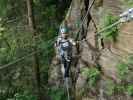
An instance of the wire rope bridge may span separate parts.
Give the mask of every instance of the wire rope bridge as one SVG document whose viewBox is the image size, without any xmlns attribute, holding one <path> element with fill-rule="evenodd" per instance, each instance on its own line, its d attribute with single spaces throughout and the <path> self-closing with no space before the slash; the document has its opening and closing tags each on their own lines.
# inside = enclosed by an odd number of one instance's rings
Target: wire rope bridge
<svg viewBox="0 0 133 100">
<path fill-rule="evenodd" d="M 49 44 L 50 45 L 45 47 L 46 48 L 42 48 L 44 49 L 42 50 L 38 50 L 34 52 L 28 53 L 30 54 L 25 55 L 22 57 L 15 59 L 17 60 L 12 61 L 7 64 L 3 65 L 0 66 L 0 70 L 2 70 L 12 66 L 26 59 L 27 58 L 31 57 L 32 56 L 37 53 L 42 52 L 43 52 L 43 50 L 48 50 L 46 49 L 50 48 L 48 47 L 52 45 L 53 45 L 57 37 L 54 38 L 45 42 L 43 45 Z M 114 23 L 113 24 L 106 27 L 98 31 L 96 35 L 98 35 L 98 37 L 101 37 L 100 33 L 101 33 L 121 23 L 123 23 L 128 22 L 133 20 L 133 8 L 130 9 L 124 12 L 120 15 L 119 20 Z M 80 25 L 80 27 L 78 31 L 77 32 L 75 41 L 76 40 L 77 40 L 79 36 L 82 26 L 86 20 L 87 16 L 90 12 L 90 8 L 91 9 L 93 4 L 95 0 L 91 3 L 91 4 L 86 13 Z M 66 87 L 67 91 L 68 100 L 70 100 L 69 88 L 69 84 L 66 83 Z M 40 41 L 39 45 L 41 43 Z"/>
</svg>

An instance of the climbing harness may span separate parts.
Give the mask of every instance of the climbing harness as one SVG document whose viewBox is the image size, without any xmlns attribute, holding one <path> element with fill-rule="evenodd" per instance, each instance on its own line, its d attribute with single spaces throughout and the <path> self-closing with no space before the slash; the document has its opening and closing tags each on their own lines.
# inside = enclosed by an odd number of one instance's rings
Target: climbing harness
<svg viewBox="0 0 133 100">
<path fill-rule="evenodd" d="M 72 56 L 72 45 L 69 40 L 63 40 L 65 41 L 60 41 L 59 44 L 59 52 L 61 57 L 65 57 L 63 58 L 67 61 L 71 61 L 70 60 Z"/>
</svg>

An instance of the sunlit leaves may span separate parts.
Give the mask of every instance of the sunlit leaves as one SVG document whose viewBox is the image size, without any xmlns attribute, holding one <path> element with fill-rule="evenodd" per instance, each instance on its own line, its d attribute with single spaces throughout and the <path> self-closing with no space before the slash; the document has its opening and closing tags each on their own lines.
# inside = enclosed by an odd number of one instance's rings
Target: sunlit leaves
<svg viewBox="0 0 133 100">
<path fill-rule="evenodd" d="M 90 87 L 95 86 L 97 81 L 100 77 L 100 71 L 99 73 L 98 69 L 94 68 L 83 68 L 82 71 L 82 75 L 86 76 L 88 80 L 88 84 Z"/>
<path fill-rule="evenodd" d="M 37 100 L 37 97 L 28 93 L 29 94 L 25 93 L 23 94 L 17 93 L 16 93 L 13 98 L 6 99 L 8 100 Z"/>
</svg>

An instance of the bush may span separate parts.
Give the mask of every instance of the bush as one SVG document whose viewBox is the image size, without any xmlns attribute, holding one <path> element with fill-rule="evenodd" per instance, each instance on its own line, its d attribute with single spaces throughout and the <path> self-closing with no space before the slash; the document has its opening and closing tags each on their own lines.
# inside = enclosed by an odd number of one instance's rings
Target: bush
<svg viewBox="0 0 133 100">
<path fill-rule="evenodd" d="M 117 64 L 117 69 L 119 77 L 121 80 L 126 80 L 128 76 L 131 76 L 132 69 L 133 63 L 133 55 L 131 55 L 126 58 L 122 60 L 124 61 L 121 61 L 121 62 Z"/>
<path fill-rule="evenodd" d="M 97 82 L 97 81 L 100 77 L 100 71 L 99 73 L 98 69 L 94 68 L 84 68 L 82 71 L 82 75 L 87 76 L 88 81 L 87 81 L 90 87 L 95 86 Z"/>
<path fill-rule="evenodd" d="M 133 85 L 130 84 L 130 81 L 132 81 L 132 73 L 133 59 L 133 55 L 129 54 L 131 55 L 127 57 L 117 65 L 117 69 L 119 78 L 124 82 L 124 84 L 122 83 L 116 87 L 117 91 L 120 92 L 127 92 L 131 97 L 133 94 Z"/>
<path fill-rule="evenodd" d="M 51 98 L 51 100 L 67 100 L 67 97 L 65 95 L 64 89 L 60 88 L 61 89 L 55 88 L 51 88 L 48 92 L 48 93 Z"/>
<path fill-rule="evenodd" d="M 128 85 L 127 87 L 127 91 L 128 95 L 133 96 L 133 85 Z"/>
<path fill-rule="evenodd" d="M 127 62 L 129 66 L 133 66 L 133 55 L 131 55 L 127 58 Z"/>
<path fill-rule="evenodd" d="M 13 98 L 6 99 L 9 100 L 37 100 L 37 97 L 28 93 L 20 94 L 22 93 L 16 93 Z"/>
<path fill-rule="evenodd" d="M 107 80 L 107 82 L 105 88 L 106 88 L 105 93 L 110 96 L 114 94 L 115 90 L 115 86 L 116 86 L 112 80 Z"/>
<path fill-rule="evenodd" d="M 114 89 L 115 93 L 124 93 L 125 91 L 125 86 L 124 86 L 120 84 L 116 84 L 115 87 L 115 91 Z"/>
<path fill-rule="evenodd" d="M 113 40 L 115 43 L 117 41 L 118 31 L 118 27 L 116 26 L 113 27 L 101 33 L 101 36 L 106 40 Z M 117 21 L 119 19 L 117 17 L 110 14 L 106 14 L 104 18 L 103 18 L 101 22 L 103 24 L 100 25 L 100 29 L 102 29 L 110 25 L 111 25 Z"/>
<path fill-rule="evenodd" d="M 133 1 L 131 0 L 121 0 L 125 3 L 123 4 L 127 4 L 125 6 L 128 8 L 133 7 Z"/>
<path fill-rule="evenodd" d="M 119 78 L 122 80 L 125 80 L 128 74 L 129 70 L 128 69 L 128 65 L 126 63 L 122 62 L 117 65 L 117 66 Z"/>
</svg>

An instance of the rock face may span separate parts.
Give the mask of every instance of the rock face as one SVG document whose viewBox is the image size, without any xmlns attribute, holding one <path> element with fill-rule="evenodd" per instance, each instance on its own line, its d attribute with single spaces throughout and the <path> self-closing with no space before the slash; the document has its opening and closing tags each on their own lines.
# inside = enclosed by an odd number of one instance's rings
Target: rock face
<svg viewBox="0 0 133 100">
<path fill-rule="evenodd" d="M 130 54 L 133 54 L 133 22 L 129 22 L 124 24 L 119 25 L 120 29 L 119 30 L 119 34 L 117 42 L 111 42 L 110 47 L 110 49 L 106 48 L 105 48 L 99 52 L 100 54 L 98 61 L 100 65 L 102 68 L 103 75 L 100 82 L 99 83 L 98 87 L 99 87 L 98 93 L 99 91 L 99 95 L 89 96 L 87 97 L 86 95 L 85 97 L 80 95 L 79 92 L 85 85 L 87 80 L 86 79 L 88 78 L 83 77 L 80 72 L 77 78 L 76 85 L 76 90 L 77 96 L 76 100 L 131 100 L 131 98 L 124 96 L 117 95 L 112 97 L 106 97 L 104 94 L 104 88 L 103 88 L 106 83 L 105 81 L 109 79 L 113 79 L 114 81 L 119 83 L 120 81 L 117 74 L 118 73 L 117 70 L 116 66 L 120 60 L 121 60 L 125 57 Z M 103 18 L 103 14 L 108 11 L 112 14 L 117 16 L 123 11 L 123 7 L 124 3 L 119 0 L 96 0 L 96 2 L 91 10 L 91 14 L 93 21 L 90 22 L 88 27 L 88 25 L 87 25 L 89 18 L 88 16 L 87 18 L 84 25 L 83 24 L 84 28 L 83 30 L 87 33 L 86 38 L 86 40 L 83 40 L 80 45 L 81 50 L 80 55 L 81 56 L 79 60 L 78 61 L 77 67 L 80 69 L 84 68 L 82 67 L 87 67 L 94 66 L 95 64 L 95 55 L 97 54 L 96 45 L 96 41 L 95 33 L 96 29 L 95 25 L 99 25 L 100 20 Z M 66 17 L 69 27 L 71 27 L 73 33 L 77 32 L 79 28 L 78 26 L 77 28 L 77 23 L 82 21 L 83 17 L 84 15 L 85 17 L 86 9 L 86 0 L 72 0 L 72 3 L 70 8 Z M 91 2 L 94 0 L 89 0 L 91 5 Z"/>
</svg>

